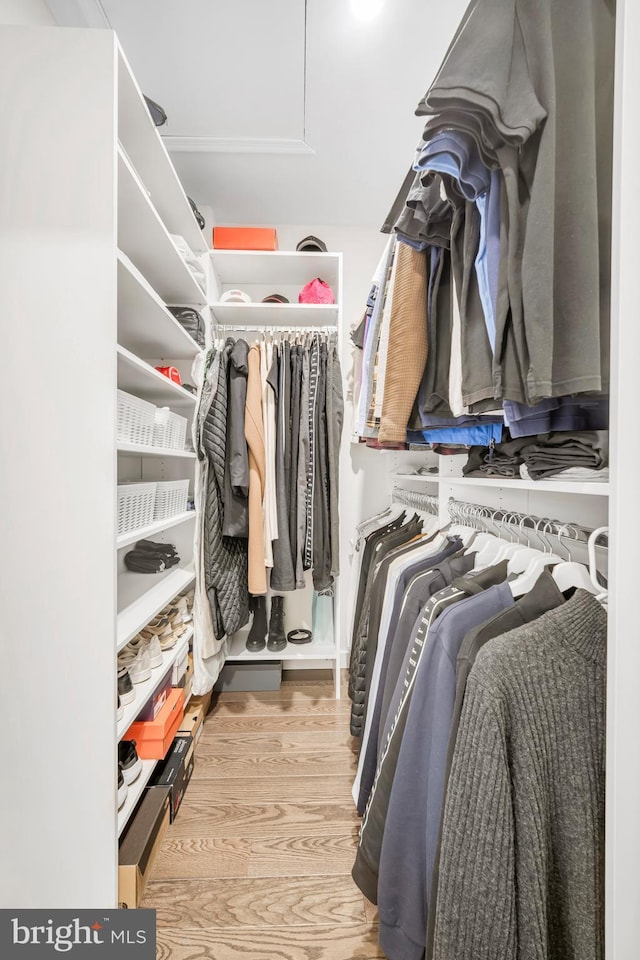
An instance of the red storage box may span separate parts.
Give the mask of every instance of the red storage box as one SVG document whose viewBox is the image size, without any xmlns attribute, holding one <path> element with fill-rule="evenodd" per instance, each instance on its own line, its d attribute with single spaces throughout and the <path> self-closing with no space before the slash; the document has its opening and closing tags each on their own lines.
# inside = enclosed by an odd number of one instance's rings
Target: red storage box
<svg viewBox="0 0 640 960">
<path fill-rule="evenodd" d="M 241 250 L 264 251 L 274 251 L 278 249 L 276 228 L 240 227 L 214 227 L 213 232 L 213 248 L 220 250 Z"/>
<path fill-rule="evenodd" d="M 171 745 L 184 716 L 184 690 L 180 688 L 172 688 L 167 697 L 165 704 L 154 720 L 134 722 L 122 739 L 135 740 L 137 752 L 141 759 L 164 759 Z"/>
</svg>

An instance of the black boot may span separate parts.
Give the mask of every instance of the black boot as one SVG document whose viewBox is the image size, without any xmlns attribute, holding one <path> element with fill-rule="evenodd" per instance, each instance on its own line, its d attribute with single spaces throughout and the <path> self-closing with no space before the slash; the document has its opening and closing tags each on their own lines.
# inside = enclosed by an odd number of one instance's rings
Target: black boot
<svg viewBox="0 0 640 960">
<path fill-rule="evenodd" d="M 258 652 L 264 649 L 266 645 L 267 626 L 266 607 L 266 598 L 263 596 L 252 596 L 253 619 L 246 643 L 246 649 L 251 652 Z"/>
<path fill-rule="evenodd" d="M 284 620 L 284 596 L 277 596 L 272 597 L 267 648 L 273 652 L 283 650 L 287 644 Z"/>
</svg>

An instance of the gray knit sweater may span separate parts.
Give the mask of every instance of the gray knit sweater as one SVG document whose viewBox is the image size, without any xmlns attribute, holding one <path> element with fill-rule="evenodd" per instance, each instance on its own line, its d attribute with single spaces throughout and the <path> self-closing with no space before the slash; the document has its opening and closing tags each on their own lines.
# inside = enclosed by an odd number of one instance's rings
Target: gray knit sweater
<svg viewBox="0 0 640 960">
<path fill-rule="evenodd" d="M 571 600 L 530 624 L 494 639 L 480 652 L 469 677 L 445 804 L 433 960 L 601 960 L 604 956 L 603 930 L 605 677 L 606 661 L 606 613 L 591 595 L 579 589 Z"/>
</svg>

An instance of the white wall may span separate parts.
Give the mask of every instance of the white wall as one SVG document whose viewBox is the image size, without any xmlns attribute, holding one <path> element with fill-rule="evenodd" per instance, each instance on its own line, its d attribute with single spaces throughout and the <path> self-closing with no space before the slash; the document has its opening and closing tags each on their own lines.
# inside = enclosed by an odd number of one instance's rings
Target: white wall
<svg viewBox="0 0 640 960">
<path fill-rule="evenodd" d="M 44 26 L 51 26 L 55 25 L 54 19 L 44 0 L 0 0 L 0 24 Z"/>
</svg>

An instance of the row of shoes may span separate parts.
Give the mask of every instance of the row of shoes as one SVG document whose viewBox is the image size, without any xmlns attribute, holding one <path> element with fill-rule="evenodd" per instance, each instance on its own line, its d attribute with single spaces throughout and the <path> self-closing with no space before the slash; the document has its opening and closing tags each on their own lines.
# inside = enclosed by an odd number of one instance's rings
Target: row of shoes
<svg viewBox="0 0 640 960">
<path fill-rule="evenodd" d="M 122 718 L 124 705 L 132 702 L 136 696 L 134 686 L 151 678 L 152 669 L 161 665 L 163 661 L 163 653 L 172 648 L 186 631 L 188 623 L 192 620 L 193 589 L 185 594 L 178 596 L 156 617 L 141 630 L 118 655 L 118 671 L 117 675 L 118 695 L 118 706 L 117 719 Z"/>
<path fill-rule="evenodd" d="M 142 762 L 137 753 L 135 741 L 121 740 L 118 745 L 118 763 L 117 794 L 118 811 L 122 808 L 126 800 L 128 792 L 128 787 L 137 779 L 141 772 L 142 768 Z"/>
</svg>

